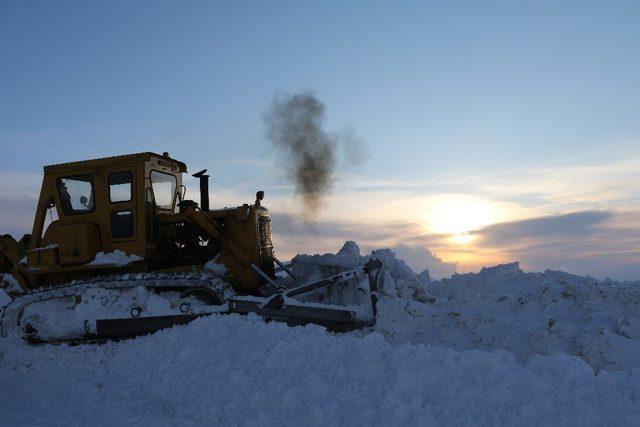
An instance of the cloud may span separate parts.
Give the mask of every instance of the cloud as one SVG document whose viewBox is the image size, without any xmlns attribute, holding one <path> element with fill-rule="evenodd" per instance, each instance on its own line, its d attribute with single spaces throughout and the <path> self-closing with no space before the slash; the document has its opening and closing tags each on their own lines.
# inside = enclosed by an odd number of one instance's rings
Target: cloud
<svg viewBox="0 0 640 427">
<path fill-rule="evenodd" d="M 285 213 L 271 212 L 273 234 L 276 245 L 276 250 L 281 251 L 283 257 L 290 257 L 298 253 L 320 253 L 335 252 L 341 247 L 345 240 L 356 240 L 364 254 L 372 250 L 389 247 L 417 273 L 426 269 L 430 270 L 431 277 L 439 278 L 449 276 L 456 272 L 456 263 L 444 262 L 426 247 L 429 236 L 411 239 L 412 243 L 406 244 L 407 236 L 418 236 L 420 228 L 418 224 L 407 222 L 383 222 L 374 224 L 364 223 L 352 223 L 340 221 L 319 221 L 313 224 L 306 224 L 301 217 Z"/>
<path fill-rule="evenodd" d="M 302 216 L 272 210 L 270 213 L 272 221 L 272 230 L 275 241 L 282 252 L 289 256 L 299 253 L 317 253 L 336 252 L 346 240 L 355 240 L 363 250 L 369 250 L 393 246 L 404 235 L 415 233 L 416 225 L 408 222 L 382 222 L 373 224 L 362 222 L 357 223 L 337 220 L 321 220 L 309 225 Z"/>
<path fill-rule="evenodd" d="M 21 200 L 27 198 L 35 199 L 38 197 L 40 188 L 42 181 L 42 175 L 17 171 L 5 170 L 0 172 L 0 202 L 5 202 L 9 200 Z"/>
<path fill-rule="evenodd" d="M 14 171 L 0 171 L 0 234 L 11 234 L 15 237 L 20 237 L 26 233 L 30 233 L 32 228 L 42 177 L 38 175 Z"/>
<path fill-rule="evenodd" d="M 404 260 L 417 274 L 428 268 L 431 278 L 437 279 L 450 276 L 456 272 L 457 264 L 453 263 L 444 262 L 427 248 L 420 246 L 408 246 L 403 244 L 392 247 L 393 251 L 396 253 L 397 257 Z"/>
<path fill-rule="evenodd" d="M 521 204 L 538 209 L 565 210 L 587 210 L 602 206 L 610 208 L 622 208 L 632 201 L 640 201 L 640 192 L 628 183 L 640 181 L 640 151 L 632 150 L 607 159 L 598 158 L 591 162 L 550 165 L 538 167 L 507 169 L 498 173 L 444 178 L 448 185 L 467 184 L 468 191 L 480 193 L 488 197 L 516 201 Z"/>
<path fill-rule="evenodd" d="M 626 211 L 582 211 L 561 215 L 553 215 L 492 225 L 472 232 L 480 238 L 475 247 L 476 252 L 491 251 L 499 251 L 503 257 L 512 260 L 520 260 L 525 268 L 535 271 L 547 269 L 560 269 L 579 274 L 590 274 L 598 278 L 610 277 L 629 280 L 640 279 L 640 224 L 638 220 L 640 212 Z"/>
<path fill-rule="evenodd" d="M 312 223 L 308 223 L 300 216 L 272 211 L 270 214 L 272 219 L 273 228 L 280 234 L 286 236 L 293 236 L 303 234 L 309 235 L 315 237 L 320 237 L 343 238 L 348 241 L 350 236 L 369 241 L 371 240 L 378 241 L 397 238 L 405 233 L 415 231 L 416 224 L 401 221 L 378 224 L 374 226 L 366 223 L 353 223 L 345 221 L 332 221 L 328 220 Z"/>
<path fill-rule="evenodd" d="M 18 239 L 27 233 L 31 233 L 33 221 L 37 205 L 37 199 L 28 198 L 21 200 L 8 200 L 0 201 L 0 234 L 10 234 Z"/>
<path fill-rule="evenodd" d="M 584 236 L 592 231 L 594 227 L 601 224 L 612 217 L 612 213 L 608 211 L 585 211 L 559 215 L 555 215 L 496 224 L 485 227 L 471 233 L 481 236 L 484 244 L 495 245 L 515 243 L 523 239 L 534 237 L 538 238 L 555 237 L 559 236 L 566 237 Z"/>
</svg>

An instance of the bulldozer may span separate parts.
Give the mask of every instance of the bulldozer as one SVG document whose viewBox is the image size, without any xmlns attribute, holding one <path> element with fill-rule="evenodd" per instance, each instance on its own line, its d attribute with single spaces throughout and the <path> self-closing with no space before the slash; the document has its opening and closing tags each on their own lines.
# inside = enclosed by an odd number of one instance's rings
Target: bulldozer
<svg viewBox="0 0 640 427">
<path fill-rule="evenodd" d="M 275 256 L 271 234 L 271 222 L 268 209 L 261 204 L 265 193 L 259 190 L 253 203 L 229 208 L 209 209 L 209 178 L 206 169 L 192 175 L 199 180 L 200 201 L 186 200 L 186 187 L 183 182 L 187 166 L 165 154 L 146 152 L 45 166 L 32 232 L 18 241 L 9 235 L 0 236 L 0 272 L 5 290 L 13 299 L 2 310 L 1 335 L 15 334 L 31 343 L 102 341 L 143 335 L 209 315 L 254 313 L 268 320 L 282 321 L 291 325 L 318 324 L 331 330 L 342 331 L 365 327 L 375 322 L 376 288 L 382 265 L 375 257 L 357 268 L 305 283 Z"/>
</svg>

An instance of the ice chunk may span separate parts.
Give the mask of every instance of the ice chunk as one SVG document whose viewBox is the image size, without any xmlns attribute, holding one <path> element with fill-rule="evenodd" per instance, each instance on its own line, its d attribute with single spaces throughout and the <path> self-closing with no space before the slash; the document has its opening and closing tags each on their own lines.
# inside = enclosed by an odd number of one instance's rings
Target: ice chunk
<svg viewBox="0 0 640 427">
<path fill-rule="evenodd" d="M 417 276 L 421 283 L 428 285 L 430 282 L 431 284 L 430 272 L 427 268 L 417 275 Z"/>
<path fill-rule="evenodd" d="M 360 257 L 360 249 L 356 242 L 352 241 L 346 241 L 343 246 L 338 252 L 337 255 L 339 256 L 343 256 Z"/>
</svg>

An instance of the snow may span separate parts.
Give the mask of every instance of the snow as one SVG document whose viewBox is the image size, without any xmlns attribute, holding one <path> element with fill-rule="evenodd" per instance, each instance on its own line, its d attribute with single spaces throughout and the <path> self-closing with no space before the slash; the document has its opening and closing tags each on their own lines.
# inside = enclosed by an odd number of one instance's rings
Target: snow
<svg viewBox="0 0 640 427">
<path fill-rule="evenodd" d="M 0 307 L 2 307 L 8 304 L 12 299 L 4 290 L 0 289 Z"/>
<path fill-rule="evenodd" d="M 476 274 L 462 274 L 438 281 L 424 281 L 424 274 L 417 275 L 389 249 L 374 251 L 374 255 L 383 262 L 385 274 L 379 295 L 378 316 L 375 331 L 380 333 L 392 344 L 422 344 L 454 348 L 458 350 L 507 350 L 519 361 L 525 362 L 538 355 L 550 355 L 560 352 L 579 357 L 597 371 L 629 370 L 640 366 L 640 282 L 624 283 L 612 281 L 599 281 L 591 277 L 578 276 L 559 271 L 546 271 L 542 273 L 524 273 L 516 263 L 486 268 Z M 359 257 L 353 249 L 333 255 L 299 255 L 293 259 L 292 269 L 298 276 L 316 278 L 356 266 L 369 256 Z"/>
<path fill-rule="evenodd" d="M 89 265 L 110 265 L 123 266 L 139 261 L 143 260 L 140 256 L 133 254 L 127 254 L 120 250 L 115 250 L 109 253 L 101 252 L 97 253 L 93 261 L 90 262 Z"/>
<path fill-rule="evenodd" d="M 430 284 L 431 282 L 430 272 L 427 268 L 426 270 L 424 270 L 420 273 L 417 276 L 420 282 L 426 285 Z"/>
<path fill-rule="evenodd" d="M 224 264 L 218 263 L 215 259 L 206 263 L 204 267 L 204 270 L 212 274 L 222 277 L 226 276 L 228 274 L 228 270 Z"/>
<path fill-rule="evenodd" d="M 634 424 L 640 414 L 640 404 L 637 398 L 640 385 L 640 371 L 594 374 L 592 369 L 578 358 L 565 355 L 537 356 L 525 365 L 519 364 L 509 352 L 458 351 L 421 345 L 391 345 L 379 333 L 361 337 L 331 334 L 318 327 L 291 328 L 281 324 L 266 324 L 255 316 L 234 316 L 202 318 L 185 327 L 178 327 L 132 341 L 93 346 L 59 346 L 33 347 L 2 343 L 2 367 L 0 381 L 4 402 L 0 419 L 4 425 L 47 424 L 94 424 L 175 425 L 359 425 L 490 424 Z"/>
<path fill-rule="evenodd" d="M 23 290 L 16 278 L 12 275 L 7 273 L 8 274 L 0 274 L 0 285 L 3 289 L 3 293 L 8 297 L 7 293 L 13 293 L 11 294 L 19 293 Z M 0 299 L 0 306 L 6 305 L 8 302 L 4 296 Z"/>
<path fill-rule="evenodd" d="M 460 350 L 478 349 L 487 351 L 499 349 L 510 351 L 518 360 L 526 361 L 537 355 L 549 355 L 560 352 L 579 357 L 596 370 L 628 370 L 640 366 L 640 283 L 599 282 L 593 278 L 571 275 L 563 272 L 525 273 L 515 263 L 484 269 L 478 274 L 458 275 L 420 287 L 409 277 L 388 279 L 383 292 L 396 297 L 381 298 L 378 307 L 380 315 L 376 328 L 392 343 L 419 343 L 450 347 Z M 423 304 L 425 297 L 435 298 L 434 304 Z"/>
<path fill-rule="evenodd" d="M 265 323 L 256 316 L 212 316 L 135 340 L 78 346 L 56 345 L 30 346 L 10 338 L 0 339 L 0 425 L 54 424 L 219 425 L 353 425 L 513 424 L 630 425 L 640 418 L 640 284 L 597 280 L 556 271 L 524 273 L 516 263 L 482 269 L 481 273 L 458 275 L 439 281 L 429 281 L 417 275 L 388 248 L 373 252 L 384 264 L 383 281 L 378 293 L 378 322 L 373 328 L 344 334 L 332 334 L 317 326 L 291 328 L 281 323 Z M 295 256 L 290 265 L 296 275 L 310 280 L 347 270 L 367 260 L 352 241 L 336 254 Z M 167 300 L 148 294 L 136 296 L 150 313 L 167 310 Z M 96 290 L 96 298 L 106 291 Z"/>
<path fill-rule="evenodd" d="M 37 252 L 46 251 L 52 249 L 58 248 L 59 246 L 59 245 L 55 243 L 46 246 L 37 248 L 30 250 L 32 252 Z"/>
</svg>

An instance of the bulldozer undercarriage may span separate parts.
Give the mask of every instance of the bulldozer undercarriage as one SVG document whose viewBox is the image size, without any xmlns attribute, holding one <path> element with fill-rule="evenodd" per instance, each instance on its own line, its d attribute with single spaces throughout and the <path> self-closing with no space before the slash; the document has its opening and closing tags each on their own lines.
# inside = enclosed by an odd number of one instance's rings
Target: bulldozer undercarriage
<svg viewBox="0 0 640 427">
<path fill-rule="evenodd" d="M 33 291 L 17 297 L 3 309 L 0 324 L 1 336 L 17 336 L 32 344 L 49 343 L 88 343 L 129 338 L 152 333 L 172 326 L 186 324 L 198 318 L 211 315 L 246 314 L 253 313 L 268 321 L 284 322 L 292 326 L 316 324 L 338 333 L 374 325 L 376 312 L 376 289 L 382 263 L 372 258 L 366 265 L 319 280 L 299 285 L 291 278 L 272 281 L 272 292 L 264 296 L 238 295 L 223 278 L 202 274 L 128 274 L 120 276 L 106 277 Z"/>
</svg>

